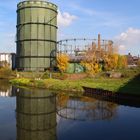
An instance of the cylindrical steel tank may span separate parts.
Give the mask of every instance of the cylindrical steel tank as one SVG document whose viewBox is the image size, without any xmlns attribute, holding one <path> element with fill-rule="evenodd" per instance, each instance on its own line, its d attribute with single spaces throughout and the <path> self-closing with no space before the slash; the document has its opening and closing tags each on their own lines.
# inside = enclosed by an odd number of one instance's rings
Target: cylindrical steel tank
<svg viewBox="0 0 140 140">
<path fill-rule="evenodd" d="M 25 0 L 27 1 L 20 2 L 17 6 L 17 41 L 16 39 L 17 45 L 17 69 L 25 71 L 43 71 L 50 67 L 52 68 L 54 64 L 55 66 L 56 51 L 57 31 L 57 6 L 51 3 L 46 1 L 36 0 Z"/>
<path fill-rule="evenodd" d="M 17 140 L 47 140 L 45 139 L 52 140 L 56 140 L 56 124 L 57 126 L 56 119 L 56 98 L 55 94 L 50 91 L 42 90 L 37 90 L 39 89 L 33 90 L 19 89 L 19 91 L 16 95 L 16 107 L 17 133 Z"/>
</svg>

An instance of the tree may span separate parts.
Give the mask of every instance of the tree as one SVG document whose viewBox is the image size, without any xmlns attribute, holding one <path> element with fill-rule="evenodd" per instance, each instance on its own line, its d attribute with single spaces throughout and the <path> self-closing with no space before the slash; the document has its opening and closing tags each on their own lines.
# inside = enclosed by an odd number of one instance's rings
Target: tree
<svg viewBox="0 0 140 140">
<path fill-rule="evenodd" d="M 108 55 L 104 55 L 103 59 L 104 63 L 104 70 L 108 71 L 113 70 L 117 68 L 118 60 L 118 55 L 116 54 L 106 54 Z"/>
<path fill-rule="evenodd" d="M 119 55 L 118 60 L 117 68 L 120 69 L 126 68 L 128 64 L 127 63 L 127 57 L 123 55 Z"/>
<path fill-rule="evenodd" d="M 84 60 L 82 62 L 81 60 L 81 65 L 85 67 L 87 73 L 92 74 L 98 73 L 100 71 L 100 67 L 94 52 L 92 53 L 87 53 L 87 55 L 86 55 Z"/>
<path fill-rule="evenodd" d="M 0 68 L 3 68 L 8 67 L 8 69 L 10 65 L 9 64 L 7 61 L 0 61 Z"/>
<path fill-rule="evenodd" d="M 122 55 L 115 54 L 109 55 L 111 54 L 108 54 L 103 57 L 104 63 L 104 70 L 108 71 L 118 69 L 122 69 L 127 67 L 127 60 L 126 56 Z"/>
<path fill-rule="evenodd" d="M 69 58 L 70 57 L 66 54 L 57 54 L 57 65 L 59 69 L 61 72 L 61 73 L 65 72 L 67 68 L 69 63 L 68 64 Z"/>
<path fill-rule="evenodd" d="M 4 79 L 2 78 L 8 78 L 12 75 L 12 71 L 9 66 L 11 66 L 6 62 L 8 61 L 0 61 L 0 78 Z"/>
</svg>

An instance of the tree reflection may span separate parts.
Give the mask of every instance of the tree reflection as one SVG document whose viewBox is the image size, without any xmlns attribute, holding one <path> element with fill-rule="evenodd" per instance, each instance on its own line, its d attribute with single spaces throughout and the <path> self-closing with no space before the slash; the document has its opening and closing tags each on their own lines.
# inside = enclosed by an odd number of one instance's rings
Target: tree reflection
<svg viewBox="0 0 140 140">
<path fill-rule="evenodd" d="M 13 91 L 12 93 L 13 88 L 9 83 L 7 80 L 0 80 L 0 97 L 7 97 L 14 96 L 12 95 Z"/>
<path fill-rule="evenodd" d="M 17 140 L 56 140 L 56 99 L 55 94 L 52 93 L 52 92 L 44 90 L 37 90 L 39 89 L 31 90 L 19 89 L 16 91 L 18 91 L 16 95 L 16 109 L 17 129 Z"/>
</svg>

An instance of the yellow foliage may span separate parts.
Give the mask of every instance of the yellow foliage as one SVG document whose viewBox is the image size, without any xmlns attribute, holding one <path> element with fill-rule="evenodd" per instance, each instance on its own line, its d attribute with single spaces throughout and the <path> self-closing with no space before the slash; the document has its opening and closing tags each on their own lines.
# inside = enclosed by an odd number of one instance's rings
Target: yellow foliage
<svg viewBox="0 0 140 140">
<path fill-rule="evenodd" d="M 120 55 L 118 61 L 118 66 L 116 66 L 120 69 L 128 67 L 127 66 L 127 60 L 126 56 L 122 55 Z"/>
<path fill-rule="evenodd" d="M 128 64 L 127 61 L 127 57 L 126 56 L 122 56 L 122 58 L 123 68 L 126 68 Z"/>
<path fill-rule="evenodd" d="M 105 55 L 103 59 L 104 61 L 104 69 L 107 70 L 113 70 L 119 68 L 119 69 L 124 68 L 128 67 L 127 66 L 127 60 L 126 56 L 122 56 L 117 54 L 114 54 L 110 55 Z"/>
<path fill-rule="evenodd" d="M 87 56 L 86 55 L 85 60 L 81 62 L 81 65 L 85 67 L 86 68 L 86 72 L 90 74 L 94 74 L 99 72 L 100 70 L 100 68 L 96 58 L 94 54 L 93 55 Z"/>
<path fill-rule="evenodd" d="M 105 55 L 103 59 L 104 61 L 104 69 L 107 70 L 112 70 L 117 68 L 118 60 L 118 55 L 117 54 L 113 54 L 111 55 Z"/>
<path fill-rule="evenodd" d="M 59 69 L 61 72 L 65 72 L 68 66 L 69 56 L 65 54 L 58 54 L 57 57 L 57 65 Z"/>
<path fill-rule="evenodd" d="M 117 68 L 118 62 L 118 58 L 119 58 L 118 54 L 114 54 L 113 57 L 114 64 L 115 70 Z"/>
</svg>

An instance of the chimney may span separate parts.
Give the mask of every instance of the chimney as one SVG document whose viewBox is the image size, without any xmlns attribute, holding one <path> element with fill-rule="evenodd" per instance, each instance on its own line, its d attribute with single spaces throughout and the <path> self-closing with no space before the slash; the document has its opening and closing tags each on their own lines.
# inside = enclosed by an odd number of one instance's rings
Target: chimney
<svg viewBox="0 0 140 140">
<path fill-rule="evenodd" d="M 98 50 L 101 50 L 101 37 L 99 33 L 98 36 Z"/>
</svg>

